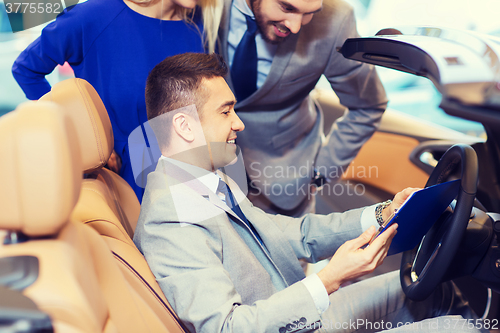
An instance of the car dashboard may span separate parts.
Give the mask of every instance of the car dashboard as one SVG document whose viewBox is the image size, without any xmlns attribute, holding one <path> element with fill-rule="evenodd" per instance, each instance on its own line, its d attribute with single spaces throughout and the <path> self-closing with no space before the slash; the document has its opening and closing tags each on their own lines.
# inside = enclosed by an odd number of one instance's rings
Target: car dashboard
<svg viewBox="0 0 500 333">
<path fill-rule="evenodd" d="M 431 80 L 443 96 L 441 106 L 448 114 L 475 121 L 500 123 L 500 39 L 495 37 L 476 33 L 445 28 L 423 27 L 414 28 L 383 29 L 374 37 L 353 38 L 346 40 L 343 46 L 338 50 L 344 57 L 425 77 Z"/>
</svg>

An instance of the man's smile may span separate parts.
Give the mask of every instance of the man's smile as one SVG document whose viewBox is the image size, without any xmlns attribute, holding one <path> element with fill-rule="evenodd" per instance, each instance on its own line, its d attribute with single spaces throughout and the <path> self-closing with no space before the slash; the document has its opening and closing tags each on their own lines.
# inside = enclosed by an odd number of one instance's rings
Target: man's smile
<svg viewBox="0 0 500 333">
<path fill-rule="evenodd" d="M 286 37 L 290 34 L 290 30 L 283 25 L 279 24 L 274 24 L 273 27 L 274 25 L 275 34 L 279 37 Z"/>
</svg>

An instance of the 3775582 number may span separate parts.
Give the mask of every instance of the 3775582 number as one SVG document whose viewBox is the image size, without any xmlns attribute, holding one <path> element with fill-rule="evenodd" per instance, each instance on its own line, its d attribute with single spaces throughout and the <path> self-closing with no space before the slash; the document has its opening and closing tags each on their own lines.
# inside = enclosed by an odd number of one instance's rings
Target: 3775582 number
<svg viewBox="0 0 500 333">
<path fill-rule="evenodd" d="M 451 328 L 456 329 L 460 328 L 462 329 L 466 328 L 473 329 L 473 328 L 490 330 L 491 329 L 499 329 L 499 319 L 470 319 L 458 318 L 456 319 L 445 319 L 445 329 L 449 329 Z"/>
<path fill-rule="evenodd" d="M 32 13 L 30 14 L 40 13 L 57 14 L 61 13 L 62 7 L 60 3 L 56 3 L 52 4 L 53 3 L 9 3 L 5 3 L 5 7 L 7 14 L 14 13 Z"/>
</svg>

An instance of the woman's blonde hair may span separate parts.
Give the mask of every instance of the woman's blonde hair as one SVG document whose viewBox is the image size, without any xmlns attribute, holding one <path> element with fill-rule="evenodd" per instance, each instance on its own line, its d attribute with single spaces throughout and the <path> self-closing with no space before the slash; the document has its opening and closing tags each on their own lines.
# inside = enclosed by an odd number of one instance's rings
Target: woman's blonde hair
<svg viewBox="0 0 500 333">
<path fill-rule="evenodd" d="M 217 41 L 217 37 L 223 9 L 223 0 L 200 0 L 200 7 L 202 8 L 203 26 L 204 31 L 203 38 L 205 46 L 209 53 L 214 53 Z M 186 22 L 193 23 L 192 18 L 195 10 L 178 7 L 177 10 L 178 10 L 177 14 Z M 138 4 L 146 4 L 155 0 L 128 0 Z"/>
<path fill-rule="evenodd" d="M 210 54 L 214 52 L 217 41 L 218 32 L 221 20 L 223 9 L 224 0 L 201 0 L 200 5 L 202 9 L 205 43 Z"/>
</svg>

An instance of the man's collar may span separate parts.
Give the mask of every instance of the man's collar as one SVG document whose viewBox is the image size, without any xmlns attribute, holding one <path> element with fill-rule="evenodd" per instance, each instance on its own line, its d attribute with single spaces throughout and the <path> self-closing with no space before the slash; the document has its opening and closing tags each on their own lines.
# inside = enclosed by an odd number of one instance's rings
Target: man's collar
<svg viewBox="0 0 500 333">
<path fill-rule="evenodd" d="M 171 164 L 173 168 L 179 168 L 184 174 L 189 174 L 189 179 L 192 175 L 193 178 L 180 182 L 183 183 L 209 200 L 213 204 L 242 222 L 243 222 L 240 218 L 217 194 L 217 189 L 221 178 L 219 174 L 211 172 L 199 167 L 167 157 L 162 155 L 159 159 L 159 164 L 162 163 Z M 241 197 L 240 193 L 236 192 L 235 197 L 240 203 L 246 196 Z M 171 191 L 175 191 L 176 185 L 171 187 Z M 204 189 L 200 189 L 200 183 Z M 192 182 L 195 178 L 197 182 Z M 187 212 L 181 211 L 183 214 Z M 181 214 L 178 211 L 177 214 Z"/>
<path fill-rule="evenodd" d="M 167 157 L 162 155 L 159 160 L 164 160 L 180 168 L 191 175 L 199 181 L 214 193 L 216 193 L 218 187 L 220 176 L 219 178 L 218 174 L 207 170 L 193 165 L 188 163 L 182 162 L 178 160 Z"/>
<path fill-rule="evenodd" d="M 234 0 L 233 4 L 239 11 L 245 15 L 249 16 L 253 19 L 255 19 L 254 14 L 251 9 L 248 5 L 246 1 L 247 0 Z"/>
</svg>

